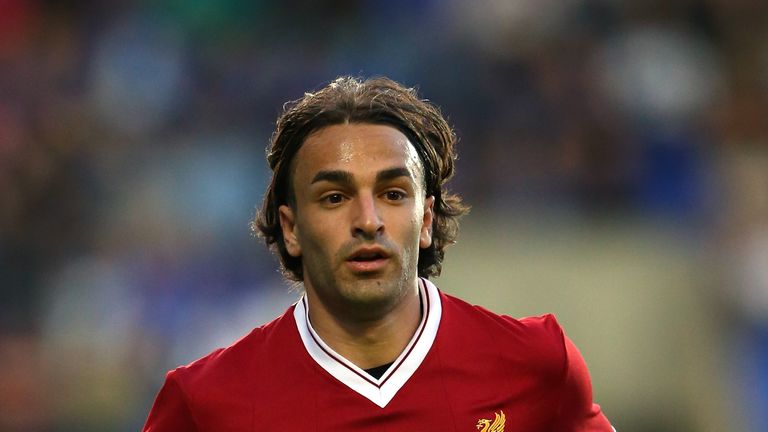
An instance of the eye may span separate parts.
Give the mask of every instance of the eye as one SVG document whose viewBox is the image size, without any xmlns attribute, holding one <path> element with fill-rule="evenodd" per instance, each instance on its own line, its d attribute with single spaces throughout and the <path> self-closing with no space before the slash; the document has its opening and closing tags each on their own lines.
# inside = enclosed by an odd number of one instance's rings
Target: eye
<svg viewBox="0 0 768 432">
<path fill-rule="evenodd" d="M 401 200 L 406 197 L 404 193 L 400 191 L 392 190 L 393 191 L 389 191 L 385 192 L 384 197 L 388 200 L 393 201 L 397 201 Z"/>
<path fill-rule="evenodd" d="M 328 204 L 337 204 L 341 203 L 344 199 L 343 195 L 339 193 L 333 193 L 327 195 L 323 197 L 323 201 Z"/>
</svg>

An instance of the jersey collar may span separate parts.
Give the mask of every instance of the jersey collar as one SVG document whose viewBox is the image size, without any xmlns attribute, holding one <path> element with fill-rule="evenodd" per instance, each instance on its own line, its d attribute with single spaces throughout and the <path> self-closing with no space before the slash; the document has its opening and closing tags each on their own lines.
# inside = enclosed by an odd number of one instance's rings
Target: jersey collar
<svg viewBox="0 0 768 432">
<path fill-rule="evenodd" d="M 328 346 L 317 334 L 309 321 L 309 306 L 305 294 L 296 304 L 293 315 L 303 344 L 311 358 L 322 368 L 340 382 L 382 408 L 387 405 L 419 367 L 434 343 L 440 321 L 442 310 L 438 289 L 426 279 L 420 279 L 419 292 L 424 309 L 422 319 L 413 336 L 403 351 L 382 376 L 378 380 L 372 377 Z"/>
</svg>

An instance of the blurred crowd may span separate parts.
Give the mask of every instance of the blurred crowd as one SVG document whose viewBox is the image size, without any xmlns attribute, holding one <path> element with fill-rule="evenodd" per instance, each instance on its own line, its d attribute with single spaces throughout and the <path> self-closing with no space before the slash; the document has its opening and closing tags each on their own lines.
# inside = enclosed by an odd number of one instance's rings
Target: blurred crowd
<svg viewBox="0 0 768 432">
<path fill-rule="evenodd" d="M 768 431 L 768 2 L 757 0 L 520 0 L 266 1 L 210 0 L 102 1 L 0 0 L 0 431 L 131 431 L 139 428 L 167 369 L 189 362 L 280 313 L 298 295 L 281 280 L 276 261 L 248 230 L 269 176 L 263 153 L 282 104 L 343 74 L 390 77 L 411 86 L 440 106 L 460 135 L 458 174 L 452 185 L 481 214 L 553 214 L 569 218 L 639 219 L 672 227 L 711 264 L 716 280 L 704 289 L 719 300 L 721 324 L 734 342 L 730 362 L 737 386 L 733 394 L 744 399 L 747 430 Z"/>
</svg>

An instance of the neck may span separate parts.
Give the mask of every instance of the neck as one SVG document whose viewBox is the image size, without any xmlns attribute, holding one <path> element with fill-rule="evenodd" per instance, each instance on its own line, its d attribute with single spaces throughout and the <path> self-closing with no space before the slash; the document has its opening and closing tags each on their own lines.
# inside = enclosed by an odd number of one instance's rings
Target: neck
<svg viewBox="0 0 768 432">
<path fill-rule="evenodd" d="M 400 355 L 414 334 L 421 320 L 422 313 L 417 281 L 412 289 L 409 289 L 396 303 L 386 310 L 364 316 L 331 310 L 311 290 L 306 291 L 309 308 L 309 317 L 313 328 L 326 344 L 336 352 L 362 369 L 368 369 L 392 362 Z"/>
</svg>

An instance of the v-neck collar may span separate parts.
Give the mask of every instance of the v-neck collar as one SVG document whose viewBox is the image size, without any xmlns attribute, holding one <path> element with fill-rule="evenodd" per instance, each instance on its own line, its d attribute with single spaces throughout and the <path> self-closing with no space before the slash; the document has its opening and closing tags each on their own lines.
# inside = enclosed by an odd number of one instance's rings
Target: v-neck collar
<svg viewBox="0 0 768 432">
<path fill-rule="evenodd" d="M 382 408 L 387 405 L 419 367 L 434 343 L 441 317 L 442 309 L 438 289 L 426 279 L 420 279 L 419 290 L 424 312 L 420 323 L 411 339 L 403 351 L 382 376 L 378 379 L 373 378 L 360 368 L 330 348 L 316 333 L 309 320 L 309 306 L 305 295 L 297 302 L 294 311 L 294 317 L 302 342 L 308 353 L 317 364 L 340 382 Z"/>
</svg>

